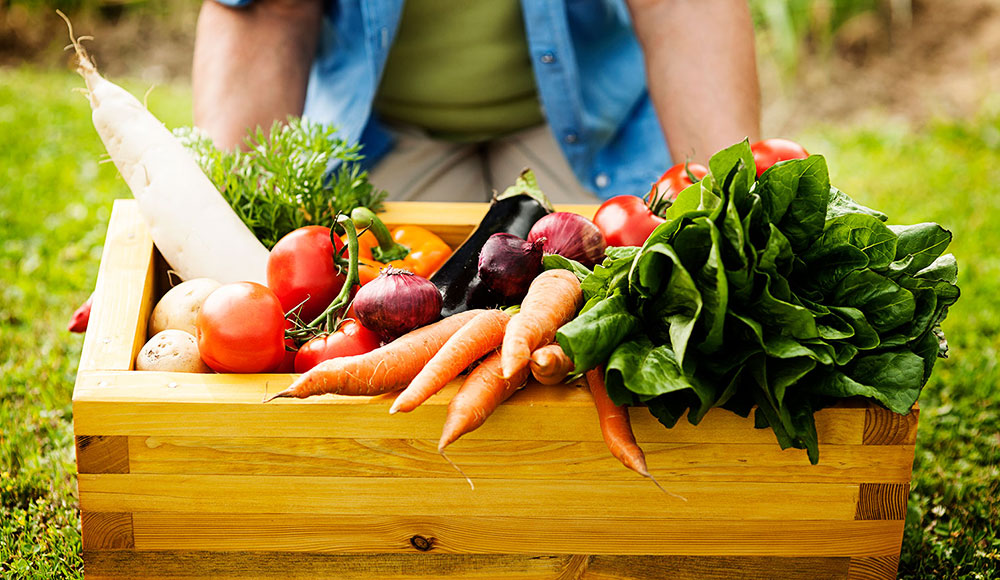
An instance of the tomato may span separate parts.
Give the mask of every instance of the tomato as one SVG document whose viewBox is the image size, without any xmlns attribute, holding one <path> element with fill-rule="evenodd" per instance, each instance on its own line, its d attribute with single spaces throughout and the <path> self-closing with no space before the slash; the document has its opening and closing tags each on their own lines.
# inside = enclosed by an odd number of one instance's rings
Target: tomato
<svg viewBox="0 0 1000 580">
<path fill-rule="evenodd" d="M 299 350 L 295 358 L 295 372 L 302 373 L 312 368 L 321 362 L 337 357 L 358 355 L 367 353 L 379 347 L 381 343 L 379 337 L 373 332 L 354 320 L 347 320 L 334 333 L 324 336 L 318 336 L 305 343 Z"/>
<path fill-rule="evenodd" d="M 779 162 L 794 159 L 803 159 L 809 156 L 808 152 L 798 143 L 785 139 L 775 138 L 762 140 L 751 145 L 758 178 L 770 167 Z"/>
<path fill-rule="evenodd" d="M 331 241 L 330 229 L 322 226 L 307 226 L 294 230 L 280 239 L 270 252 L 267 265 L 267 277 L 268 285 L 278 298 L 283 311 L 287 312 L 304 302 L 299 313 L 299 318 L 308 323 L 323 313 L 340 291 L 346 278 L 346 273 L 340 271 L 334 261 L 334 254 L 343 247 L 343 243 L 338 236 L 335 242 Z"/>
<path fill-rule="evenodd" d="M 254 373 L 271 371 L 278 367 L 285 355 L 284 329 L 285 321 L 280 302 L 273 292 L 265 286 L 252 282 L 237 282 L 219 287 L 207 297 L 197 317 L 196 326 L 199 351 L 204 362 L 218 372 Z"/>
<path fill-rule="evenodd" d="M 604 236 L 609 246 L 641 246 L 655 228 L 666 220 L 655 215 L 642 198 L 629 195 L 620 195 L 606 201 L 599 207 L 592 220 Z"/>
<path fill-rule="evenodd" d="M 672 202 L 676 199 L 680 192 L 694 183 L 691 178 L 692 175 L 698 180 L 702 179 L 708 173 L 708 169 L 703 165 L 695 163 L 681 163 L 675 165 L 666 171 L 655 184 L 657 198 Z"/>
</svg>

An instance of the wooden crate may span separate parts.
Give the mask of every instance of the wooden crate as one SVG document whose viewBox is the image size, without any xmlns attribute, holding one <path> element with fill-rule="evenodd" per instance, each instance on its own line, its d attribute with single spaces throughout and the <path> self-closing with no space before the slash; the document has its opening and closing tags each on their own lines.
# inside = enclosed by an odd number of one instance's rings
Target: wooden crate
<svg viewBox="0 0 1000 580">
<path fill-rule="evenodd" d="M 290 375 L 205 375 L 133 371 L 133 358 L 146 337 L 146 321 L 161 281 L 159 260 L 133 201 L 118 201 L 114 207 L 74 394 L 74 416 L 86 578 L 393 578 L 641 579 L 682 578 L 870 579 L 895 578 L 913 457 L 918 412 L 902 417 L 865 402 L 849 401 L 816 414 L 822 462 L 813 467 L 798 450 L 781 451 L 770 431 L 754 430 L 751 422 L 724 411 L 712 411 L 698 428 L 683 422 L 668 431 L 642 410 L 632 411 L 635 432 L 660 483 L 687 501 L 664 495 L 647 480 L 625 469 L 605 450 L 588 391 L 578 387 L 533 385 L 510 399 L 484 426 L 453 445 L 449 454 L 477 484 L 474 491 L 435 451 L 451 388 L 410 414 L 388 415 L 391 397 L 260 401 L 290 383 Z M 387 223 L 423 223 L 457 244 L 486 211 L 482 204 L 389 204 Z"/>
</svg>

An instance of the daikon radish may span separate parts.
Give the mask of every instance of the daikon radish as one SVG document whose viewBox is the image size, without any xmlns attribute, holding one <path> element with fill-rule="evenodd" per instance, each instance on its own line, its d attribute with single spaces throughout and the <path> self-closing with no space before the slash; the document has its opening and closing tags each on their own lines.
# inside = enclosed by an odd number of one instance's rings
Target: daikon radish
<svg viewBox="0 0 1000 580">
<path fill-rule="evenodd" d="M 69 20 L 60 12 L 70 29 L 70 37 L 79 61 L 77 70 L 85 80 L 94 125 L 110 156 L 135 197 L 155 245 L 172 268 L 184 280 L 205 277 L 224 283 L 251 281 L 266 285 L 266 266 L 268 251 L 240 219 L 207 177 L 192 156 L 161 122 L 152 115 L 142 103 L 122 88 L 104 79 L 74 35 Z"/>
</svg>

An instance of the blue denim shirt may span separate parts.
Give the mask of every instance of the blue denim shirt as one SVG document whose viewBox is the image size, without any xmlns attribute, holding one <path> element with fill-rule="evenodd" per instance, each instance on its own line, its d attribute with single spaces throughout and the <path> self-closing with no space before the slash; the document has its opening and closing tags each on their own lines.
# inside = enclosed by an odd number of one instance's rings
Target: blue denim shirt
<svg viewBox="0 0 1000 580">
<path fill-rule="evenodd" d="M 547 120 L 578 180 L 604 200 L 618 194 L 644 195 L 662 171 L 671 164 L 666 144 L 646 88 L 644 61 L 623 0 L 521 0 L 526 33 L 540 100 Z M 372 114 L 372 103 L 402 14 L 403 0 L 338 0 L 329 2 L 307 91 L 304 115 L 314 120 L 337 125 L 346 140 L 363 142 L 367 162 L 374 163 L 392 147 L 393 138 Z M 217 0 L 238 7 L 254 0 Z"/>
</svg>

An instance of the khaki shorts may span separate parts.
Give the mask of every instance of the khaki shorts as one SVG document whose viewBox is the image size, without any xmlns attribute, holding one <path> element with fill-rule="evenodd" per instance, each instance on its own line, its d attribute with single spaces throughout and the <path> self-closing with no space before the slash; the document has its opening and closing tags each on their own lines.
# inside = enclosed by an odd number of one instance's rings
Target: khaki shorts
<svg viewBox="0 0 1000 580">
<path fill-rule="evenodd" d="M 580 185 L 546 124 L 488 142 L 472 144 L 435 140 L 415 129 L 396 129 L 397 145 L 370 171 L 370 181 L 377 187 L 388 191 L 390 201 L 437 201 L 474 202 L 489 201 L 494 191 L 502 191 L 511 184 L 525 167 L 533 170 L 542 190 L 553 203 L 600 203 L 597 196 Z"/>
</svg>

